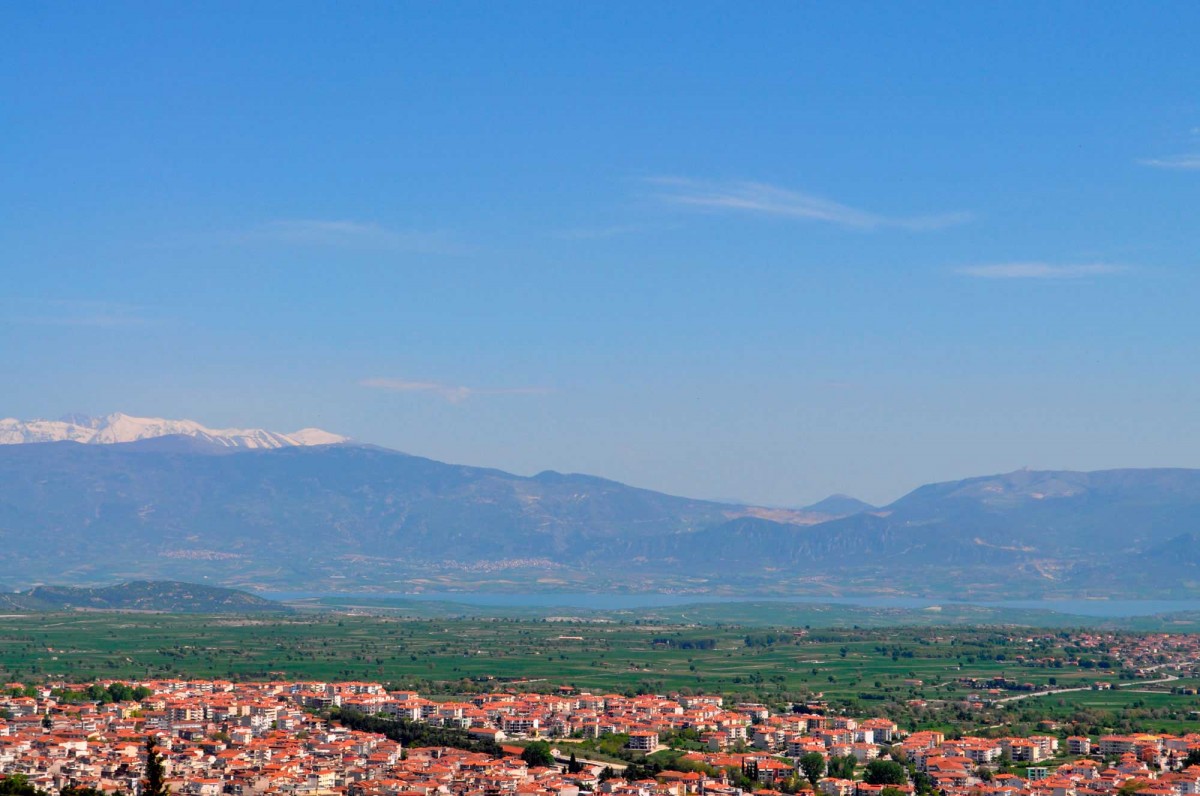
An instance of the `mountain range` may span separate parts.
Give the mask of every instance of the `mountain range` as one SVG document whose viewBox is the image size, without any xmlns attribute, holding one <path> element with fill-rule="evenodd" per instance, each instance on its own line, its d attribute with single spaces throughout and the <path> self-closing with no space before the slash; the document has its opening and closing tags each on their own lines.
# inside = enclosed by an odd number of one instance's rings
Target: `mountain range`
<svg viewBox="0 0 1200 796">
<path fill-rule="evenodd" d="M 102 417 L 94 417 L 78 414 L 67 415 L 57 420 L 34 420 L 24 421 L 13 418 L 0 419 L 0 444 L 17 444 L 43 442 L 70 441 L 88 444 L 114 444 L 168 436 L 186 436 L 221 447 L 259 449 L 346 443 L 349 438 L 314 428 L 307 428 L 287 434 L 259 429 L 211 429 L 191 420 L 134 417 L 121 413 L 115 413 Z"/>
<path fill-rule="evenodd" d="M 61 586 L 39 586 L 24 592 L 0 594 L 0 609 L 21 612 L 77 610 L 102 611 L 143 611 L 177 613 L 239 613 L 286 612 L 290 610 L 283 604 L 233 589 L 169 581 L 137 581 L 96 588 Z"/>
<path fill-rule="evenodd" d="M 206 434 L 153 436 L 107 444 L 55 441 L 0 446 L 0 575 L 10 589 L 46 582 L 88 584 L 125 580 L 186 580 L 286 592 L 454 590 L 661 590 L 703 594 L 910 594 L 977 599 L 1072 596 L 1181 597 L 1200 595 L 1200 470 L 1154 469 L 1084 472 L 1027 470 L 922 486 L 889 505 L 878 508 L 841 496 L 798 510 L 721 503 L 667 495 L 592 476 L 548 471 L 528 477 L 491 469 L 449 464 L 368 445 L 295 443 L 269 447 L 235 446 Z"/>
</svg>

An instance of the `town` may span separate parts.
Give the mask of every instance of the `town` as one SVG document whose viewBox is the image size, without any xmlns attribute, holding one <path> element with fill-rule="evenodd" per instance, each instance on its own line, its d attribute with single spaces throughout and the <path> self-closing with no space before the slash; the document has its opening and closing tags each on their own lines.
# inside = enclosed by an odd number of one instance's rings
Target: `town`
<svg viewBox="0 0 1200 796">
<path fill-rule="evenodd" d="M 170 792 L 190 796 L 321 796 L 432 796 L 436 794 L 519 794 L 523 796 L 575 796 L 598 793 L 632 796 L 805 792 L 829 796 L 901 796 L 918 792 L 962 796 L 1186 796 L 1200 791 L 1200 733 L 1067 736 L 1050 732 L 1023 737 L 962 737 L 936 730 L 905 731 L 889 718 L 835 714 L 819 701 L 783 712 L 755 703 L 728 703 L 719 695 L 594 694 L 564 687 L 536 693 L 510 690 L 439 701 L 365 681 L 236 683 L 228 680 L 162 679 L 130 682 L 9 684 L 0 704 L 0 771 L 48 793 L 81 786 L 113 793 L 139 794 L 146 738 L 153 738 L 164 759 Z M 480 745 L 406 746 L 382 733 L 351 729 L 362 718 L 443 728 Z M 645 760 L 679 737 L 692 741 L 667 769 L 589 758 L 587 739 L 618 740 L 629 761 Z"/>
</svg>

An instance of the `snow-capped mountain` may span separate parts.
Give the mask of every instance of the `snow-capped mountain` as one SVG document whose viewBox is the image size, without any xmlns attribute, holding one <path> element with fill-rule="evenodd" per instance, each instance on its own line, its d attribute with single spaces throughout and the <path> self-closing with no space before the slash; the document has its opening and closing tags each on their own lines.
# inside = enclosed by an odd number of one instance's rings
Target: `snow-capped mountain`
<svg viewBox="0 0 1200 796">
<path fill-rule="evenodd" d="M 346 443 L 350 438 L 314 428 L 307 428 L 288 434 L 259 429 L 211 429 L 195 421 L 134 417 L 119 412 L 102 417 L 69 414 L 58 420 L 38 420 L 23 421 L 12 418 L 0 419 L 0 444 L 13 444 L 60 441 L 71 441 L 88 444 L 112 444 L 173 435 L 183 435 L 226 447 L 261 449 Z"/>
</svg>

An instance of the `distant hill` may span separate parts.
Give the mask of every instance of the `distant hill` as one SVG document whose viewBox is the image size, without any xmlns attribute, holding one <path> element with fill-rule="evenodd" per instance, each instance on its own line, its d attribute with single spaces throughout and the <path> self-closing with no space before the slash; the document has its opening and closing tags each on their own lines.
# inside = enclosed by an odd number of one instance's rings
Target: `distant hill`
<svg viewBox="0 0 1200 796">
<path fill-rule="evenodd" d="M 873 505 L 844 494 L 835 494 L 803 508 L 803 511 L 835 517 L 846 516 L 876 509 Z"/>
<path fill-rule="evenodd" d="M 240 613 L 285 612 L 290 610 L 283 604 L 233 589 L 170 581 L 137 581 L 97 588 L 87 588 L 63 586 L 39 586 L 20 593 L 0 594 L 0 608 L 12 611 L 108 610 L 145 611 L 180 613 Z"/>
<path fill-rule="evenodd" d="M 86 445 L 68 442 L 0 446 L 0 570 L 23 582 L 67 579 L 73 582 L 165 578 L 292 589 L 395 585 L 415 576 L 449 575 L 468 582 L 499 573 L 604 567 L 638 552 L 645 539 L 706 529 L 744 513 L 742 508 L 660 494 L 592 476 L 546 472 L 527 478 L 491 469 L 447 464 L 380 448 L 335 445 L 234 451 L 156 440 L 128 444 Z"/>
<path fill-rule="evenodd" d="M 1119 470 L 1098 472 L 1026 471 L 926 485 L 879 509 L 842 496 L 799 511 L 732 505 L 667 495 L 592 476 L 546 472 L 528 478 L 490 469 L 443 463 L 380 448 L 345 445 L 291 446 L 274 449 L 233 449 L 179 436 L 103 445 L 62 442 L 0 446 L 0 571 L 15 588 L 48 581 L 80 584 L 164 579 L 293 592 L 341 591 L 613 589 L 702 593 L 722 590 L 765 594 L 914 593 L 986 600 L 1028 596 L 1200 596 L 1200 520 L 1200 471 L 1175 469 Z"/>
</svg>

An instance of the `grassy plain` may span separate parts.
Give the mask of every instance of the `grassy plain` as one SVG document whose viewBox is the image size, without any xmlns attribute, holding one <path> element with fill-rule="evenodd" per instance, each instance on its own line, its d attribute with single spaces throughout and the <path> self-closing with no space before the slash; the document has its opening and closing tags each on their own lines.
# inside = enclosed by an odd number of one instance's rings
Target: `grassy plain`
<svg viewBox="0 0 1200 796">
<path fill-rule="evenodd" d="M 641 623 L 482 619 L 406 619 L 371 615 L 309 614 L 267 618 L 71 612 L 0 617 L 0 678 L 28 682 L 59 676 L 70 680 L 199 677 L 250 679 L 372 679 L 441 696 L 517 687 L 545 689 L 566 685 L 595 692 L 708 692 L 777 705 L 814 698 L 861 713 L 889 715 L 911 727 L 944 727 L 951 730 L 1035 722 L 1045 717 L 1099 727 L 1182 728 L 1195 723 L 1200 697 L 1158 693 L 1084 691 L 1035 697 L 995 708 L 966 710 L 963 697 L 977 693 L 958 679 L 1003 677 L 1034 685 L 1083 686 L 1099 678 L 1117 681 L 1117 671 L 1036 666 L 1020 662 L 1059 653 L 1060 638 L 1049 633 L 978 628 L 815 629 L 664 625 Z"/>
<path fill-rule="evenodd" d="M 365 594 L 353 596 L 330 596 L 289 601 L 290 605 L 305 612 L 322 611 L 359 612 L 407 618 L 438 619 L 485 618 L 508 619 L 576 618 L 583 621 L 646 622 L 668 625 L 731 625 L 769 627 L 864 628 L 936 628 L 1016 626 L 1020 627 L 1185 633 L 1200 632 L 1200 612 L 1116 617 L 1070 614 L 1042 608 L 1019 608 L 948 602 L 921 608 L 888 607 L 790 600 L 709 601 L 667 606 L 642 606 L 622 609 L 520 604 L 487 605 L 447 600 L 420 600 L 403 597 L 388 597 Z"/>
<path fill-rule="evenodd" d="M 680 627 L 602 622 L 561 622 L 490 620 L 407 620 L 370 616 L 318 615 L 266 619 L 146 614 L 66 613 L 0 617 L 0 665 L 9 676 L 33 675 L 134 677 L 164 675 L 333 678 L 368 677 L 393 681 L 458 681 L 477 678 L 540 679 L 592 689 L 623 691 L 640 687 L 675 689 L 687 687 L 718 691 L 765 683 L 845 697 L 867 690 L 950 695 L 966 693 L 950 681 L 961 676 L 1013 675 L 1030 682 L 1088 680 L 1083 671 L 1021 670 L 1012 659 L 1011 642 L 1000 632 L 965 629 L 815 630 L 811 632 L 734 627 Z M 903 683 L 911 678 L 925 681 L 921 688 Z"/>
<path fill-rule="evenodd" d="M 1037 707 L 1047 718 L 1064 720 L 1083 715 L 1110 716 L 1127 716 L 1137 728 L 1148 731 L 1174 733 L 1196 732 L 1200 725 L 1200 696 L 1173 694 L 1167 690 L 1157 691 L 1142 690 L 1132 684 L 1124 689 L 1109 691 L 1086 691 L 1051 695 L 1041 698 Z"/>
<path fill-rule="evenodd" d="M 988 676 L 1015 672 L 1014 662 L 993 660 L 1003 635 L 966 629 L 937 631 L 919 629 L 814 631 L 799 637 L 793 631 L 735 627 L 681 627 L 605 622 L 554 622 L 498 620 L 410 620 L 371 616 L 316 615 L 265 619 L 147 614 L 67 613 L 0 617 L 0 668 L 8 676 L 126 677 L 176 675 L 239 677 L 375 678 L 393 682 L 540 679 L 596 690 L 697 688 L 709 691 L 734 691 L 764 684 L 843 697 L 874 689 L 908 693 L 931 690 L 903 685 L 904 679 L 919 678 L 943 695 L 963 692 L 946 682 L 963 675 Z M 1032 670 L 1020 676 L 1035 683 L 1057 674 L 1060 682 L 1083 674 Z"/>
</svg>

